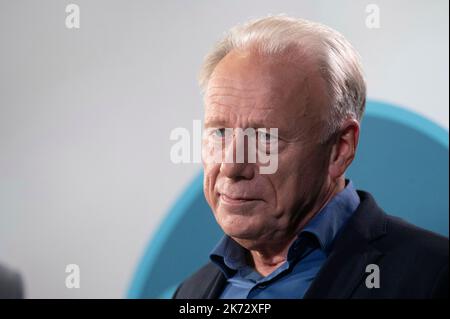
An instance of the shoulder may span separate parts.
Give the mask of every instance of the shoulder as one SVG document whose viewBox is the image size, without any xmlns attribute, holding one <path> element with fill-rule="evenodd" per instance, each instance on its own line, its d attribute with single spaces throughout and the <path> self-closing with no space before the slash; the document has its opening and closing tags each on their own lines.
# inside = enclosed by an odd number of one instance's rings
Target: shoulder
<svg viewBox="0 0 450 319">
<path fill-rule="evenodd" d="M 380 268 L 384 273 L 385 285 L 395 291 L 401 287 L 405 290 L 401 295 L 408 296 L 419 296 L 422 298 L 448 298 L 449 243 L 448 238 L 413 225 L 397 217 L 386 215 L 386 235 L 373 244 L 385 255 L 380 263 Z"/>
<path fill-rule="evenodd" d="M 386 214 L 386 235 L 381 242 L 390 245 L 384 247 L 387 252 L 399 252 L 403 251 L 402 255 L 409 253 L 413 253 L 414 255 L 421 256 L 421 259 L 427 258 L 428 261 L 439 263 L 448 262 L 449 248 L 449 242 L 447 238 L 438 234 L 411 224 L 400 218 Z"/>
<path fill-rule="evenodd" d="M 375 200 L 368 192 L 358 191 L 361 201 L 360 205 L 354 215 L 353 222 L 353 229 L 360 233 L 381 251 L 390 254 L 395 254 L 400 257 L 406 255 L 421 256 L 423 260 L 426 256 L 430 262 L 448 262 L 448 238 L 433 232 L 414 225 L 398 217 L 387 214 L 383 209 L 379 207 Z"/>
<path fill-rule="evenodd" d="M 377 252 L 377 259 L 373 260 L 379 267 L 384 289 L 377 293 L 386 293 L 379 296 L 407 296 L 424 298 L 448 296 L 449 245 L 448 238 L 414 225 L 402 219 L 385 213 L 383 209 L 379 207 L 373 197 L 368 192 L 358 191 L 361 200 L 360 204 L 336 244 L 336 249 L 352 250 L 358 254 L 368 251 Z"/>
</svg>

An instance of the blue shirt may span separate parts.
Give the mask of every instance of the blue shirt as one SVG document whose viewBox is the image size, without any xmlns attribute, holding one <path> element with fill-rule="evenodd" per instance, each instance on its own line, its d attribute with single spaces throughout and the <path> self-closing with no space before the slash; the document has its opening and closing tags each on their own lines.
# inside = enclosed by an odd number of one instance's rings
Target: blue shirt
<svg viewBox="0 0 450 319">
<path fill-rule="evenodd" d="M 218 265 L 227 279 L 227 283 L 220 297 L 222 299 L 273 299 L 277 298 L 294 299 L 301 299 L 304 295 L 330 253 L 332 243 L 343 226 L 359 205 L 360 201 L 359 197 L 350 180 L 344 189 L 333 197 L 308 223 L 300 232 L 297 238 L 289 248 L 286 261 L 265 278 L 246 263 L 248 251 L 228 236 L 224 236 L 209 256 L 211 261 Z"/>
</svg>

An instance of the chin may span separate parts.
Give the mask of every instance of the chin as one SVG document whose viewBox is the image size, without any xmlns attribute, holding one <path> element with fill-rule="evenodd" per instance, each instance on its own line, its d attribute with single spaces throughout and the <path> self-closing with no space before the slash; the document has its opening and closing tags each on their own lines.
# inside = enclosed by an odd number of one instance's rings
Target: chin
<svg viewBox="0 0 450 319">
<path fill-rule="evenodd" d="M 219 214 L 217 218 L 216 218 L 219 225 L 225 234 L 233 238 L 246 240 L 250 240 L 257 239 L 261 234 L 260 228 L 254 220 L 249 216 L 237 215 L 225 213 Z"/>
</svg>

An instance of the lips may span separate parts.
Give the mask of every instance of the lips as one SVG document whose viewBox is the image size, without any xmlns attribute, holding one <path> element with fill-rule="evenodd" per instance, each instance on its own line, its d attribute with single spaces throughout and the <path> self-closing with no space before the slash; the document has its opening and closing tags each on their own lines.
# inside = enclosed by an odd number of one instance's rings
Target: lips
<svg viewBox="0 0 450 319">
<path fill-rule="evenodd" d="M 245 196 L 246 197 L 241 196 L 237 196 L 228 194 L 221 193 L 219 194 L 221 201 L 222 201 L 227 204 L 236 205 L 243 204 L 260 200 L 261 199 L 256 198 L 252 198 Z"/>
</svg>

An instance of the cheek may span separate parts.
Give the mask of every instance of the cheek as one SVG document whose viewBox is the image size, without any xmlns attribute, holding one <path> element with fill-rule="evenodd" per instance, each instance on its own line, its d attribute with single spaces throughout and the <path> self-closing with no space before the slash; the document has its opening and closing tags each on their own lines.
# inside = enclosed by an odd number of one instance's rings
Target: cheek
<svg viewBox="0 0 450 319">
<path fill-rule="evenodd" d="M 294 187 L 293 183 L 299 180 L 302 176 L 308 169 L 308 161 L 303 154 L 296 149 L 295 145 L 291 146 L 293 147 L 288 148 L 283 152 L 279 154 L 279 166 L 278 173 L 273 176 L 273 178 L 276 182 L 276 190 L 282 189 L 286 192 L 285 188 Z"/>
<path fill-rule="evenodd" d="M 223 159 L 223 155 L 222 140 L 213 137 L 211 133 L 205 132 L 202 141 L 202 147 L 201 151 L 202 161 L 205 164 L 214 164 L 221 163 Z"/>
<path fill-rule="evenodd" d="M 305 182 L 309 182 L 313 179 L 320 177 L 327 173 L 327 157 L 326 150 L 322 150 L 321 148 L 317 148 L 293 144 L 284 152 L 279 156 L 280 166 L 284 178 L 288 179 L 292 177 L 295 179 L 303 180 Z"/>
<path fill-rule="evenodd" d="M 204 194 L 207 201 L 213 209 L 216 205 L 217 200 L 215 194 L 214 189 L 218 174 L 220 169 L 220 165 L 219 164 L 207 163 L 203 163 L 204 173 Z"/>
<path fill-rule="evenodd" d="M 323 175 L 323 166 L 319 158 L 308 156 L 310 153 L 298 151 L 301 147 L 297 145 L 293 145 L 283 152 L 279 154 L 279 167 L 277 173 L 270 177 L 273 184 L 273 187 L 277 195 L 277 204 L 278 210 L 283 211 L 292 209 L 293 206 L 297 204 L 299 200 L 306 199 L 308 193 L 314 190 L 314 186 Z"/>
</svg>

